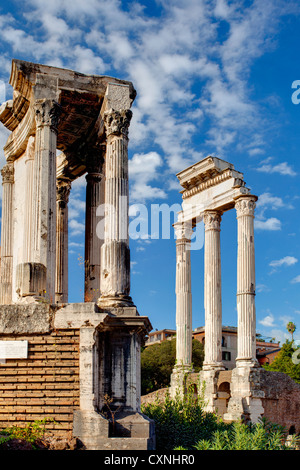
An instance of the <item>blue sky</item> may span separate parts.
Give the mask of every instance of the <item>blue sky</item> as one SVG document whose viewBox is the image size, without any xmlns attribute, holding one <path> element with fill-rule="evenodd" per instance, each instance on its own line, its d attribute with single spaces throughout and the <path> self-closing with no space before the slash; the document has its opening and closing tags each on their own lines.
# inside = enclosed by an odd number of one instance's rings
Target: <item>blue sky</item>
<svg viewBox="0 0 300 470">
<path fill-rule="evenodd" d="M 277 0 L 255 1 L 227 0 L 162 0 L 158 1 L 80 0 L 34 0 L 5 2 L 1 0 L 0 7 L 1 49 L 0 56 L 1 102 L 12 97 L 8 82 L 12 58 L 69 68 L 83 73 L 113 76 L 132 81 L 137 91 L 130 131 L 130 200 L 132 214 L 136 203 L 144 203 L 149 211 L 153 204 L 181 204 L 176 173 L 208 155 L 215 155 L 234 164 L 237 170 L 243 172 L 248 187 L 259 197 L 255 230 L 257 294 L 257 331 L 266 337 L 274 337 L 283 342 L 287 336 L 286 323 L 293 320 L 298 327 L 294 338 L 300 338 L 300 248 L 299 199 L 300 108 L 297 91 L 300 84 L 300 63 L 298 56 L 300 40 L 300 2 Z M 147 237 L 130 241 L 132 266 L 131 293 L 141 315 L 148 315 L 154 328 L 175 328 L 175 241 L 171 231 L 171 239 Z M 84 252 L 84 177 L 73 185 L 70 201 L 69 218 L 70 237 L 69 256 L 70 269 L 69 284 L 70 301 L 81 301 L 83 297 L 83 268 L 80 260 Z M 236 325 L 236 214 L 232 211 L 223 215 L 221 235 L 223 303 L 223 325 Z M 203 288 L 203 249 L 192 251 L 193 328 L 204 325 Z M 1 125 L 0 132 L 1 149 L 9 133 Z M 4 156 L 1 150 L 0 163 L 4 165 Z"/>
</svg>

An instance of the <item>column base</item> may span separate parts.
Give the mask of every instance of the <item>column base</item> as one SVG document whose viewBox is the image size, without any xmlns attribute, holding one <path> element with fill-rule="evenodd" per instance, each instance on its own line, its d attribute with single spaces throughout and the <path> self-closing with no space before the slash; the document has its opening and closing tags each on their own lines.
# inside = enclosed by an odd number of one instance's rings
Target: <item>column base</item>
<svg viewBox="0 0 300 470">
<path fill-rule="evenodd" d="M 193 372 L 192 367 L 191 365 L 175 365 L 172 372 L 171 376 L 170 385 L 170 396 L 173 398 L 178 397 L 182 399 L 186 392 L 186 382 L 187 376 L 188 374 Z"/>
<path fill-rule="evenodd" d="M 114 307 L 132 307 L 135 305 L 134 304 L 131 297 L 130 296 L 122 295 L 118 296 L 117 294 L 116 296 L 110 295 L 103 295 L 98 299 L 97 304 L 99 308 Z"/>
<path fill-rule="evenodd" d="M 221 362 L 205 363 L 204 361 L 202 369 L 204 371 L 218 371 L 225 370 L 224 364 Z"/>
</svg>

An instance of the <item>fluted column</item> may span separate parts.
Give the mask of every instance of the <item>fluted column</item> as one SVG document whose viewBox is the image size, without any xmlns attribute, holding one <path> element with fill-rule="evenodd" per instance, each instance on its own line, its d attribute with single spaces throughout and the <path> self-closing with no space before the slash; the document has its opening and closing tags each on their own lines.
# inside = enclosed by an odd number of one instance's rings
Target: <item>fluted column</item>
<svg viewBox="0 0 300 470">
<path fill-rule="evenodd" d="M 8 304 L 12 303 L 12 261 L 13 255 L 12 251 L 13 247 L 13 196 L 14 174 L 14 168 L 13 163 L 7 163 L 1 171 L 3 188 L 2 203 L 2 212 L 1 235 L 1 280 L 0 303 L 3 304 Z"/>
<path fill-rule="evenodd" d="M 104 203 L 104 183 L 103 166 L 105 151 L 105 146 L 100 149 L 101 155 L 88 155 L 87 173 L 86 180 L 86 208 L 85 231 L 85 293 L 84 297 L 86 302 L 96 302 L 100 295 L 101 260 L 101 249 L 104 240 L 103 238 L 104 234 L 99 234 L 97 230 L 97 226 L 99 218 L 97 214 L 97 210 L 100 205 Z"/>
<path fill-rule="evenodd" d="M 237 214 L 238 232 L 237 280 L 237 301 L 238 323 L 238 337 L 237 366 L 256 364 L 256 324 L 255 301 L 255 259 L 254 236 L 254 214 L 257 197 L 252 195 L 242 195 L 236 201 L 235 206 Z"/>
<path fill-rule="evenodd" d="M 222 351 L 221 347 L 222 341 L 222 308 L 221 285 L 221 264 L 220 241 L 220 231 L 221 213 L 218 211 L 207 211 L 204 213 L 205 235 L 205 252 L 204 293 L 205 321 L 205 357 L 203 367 L 204 370 L 219 369 L 223 369 L 222 358 Z"/>
<path fill-rule="evenodd" d="M 26 190 L 25 199 L 26 197 L 25 206 L 24 229 L 24 245 L 23 260 L 25 263 L 32 261 L 32 242 L 31 244 L 33 225 L 33 191 L 34 169 L 35 140 L 34 136 L 30 136 L 28 140 L 25 163 L 26 165 Z"/>
<path fill-rule="evenodd" d="M 104 121 L 106 130 L 107 142 L 105 172 L 105 239 L 102 246 L 101 287 L 101 296 L 99 300 L 102 305 L 105 304 L 112 306 L 121 306 L 132 305 L 132 301 L 130 295 L 130 258 L 128 228 L 128 131 L 132 113 L 129 109 L 121 111 L 109 111 L 105 113 Z"/>
<path fill-rule="evenodd" d="M 68 302 L 68 204 L 71 187 L 71 182 L 66 179 L 58 179 L 56 188 L 57 208 L 56 237 L 56 272 L 55 295 L 55 302 Z"/>
<path fill-rule="evenodd" d="M 55 298 L 55 274 L 56 252 L 56 163 L 57 129 L 61 108 L 54 100 L 46 99 L 37 99 L 34 104 L 36 120 L 35 163 L 34 176 L 34 195 L 35 205 L 33 229 L 33 249 L 35 278 L 33 283 L 34 289 L 36 295 L 41 295 L 50 302 L 54 302 Z"/>
<path fill-rule="evenodd" d="M 176 362 L 177 366 L 186 366 L 190 367 L 192 362 L 192 303 L 191 280 L 191 267 L 190 248 L 192 232 L 191 224 L 176 223 L 178 224 L 174 224 L 176 237 Z"/>
</svg>

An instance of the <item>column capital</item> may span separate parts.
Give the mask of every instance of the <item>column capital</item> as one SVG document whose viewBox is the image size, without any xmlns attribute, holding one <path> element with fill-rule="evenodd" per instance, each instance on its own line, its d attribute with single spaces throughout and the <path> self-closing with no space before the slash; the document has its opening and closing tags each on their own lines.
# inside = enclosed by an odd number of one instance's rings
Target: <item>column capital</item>
<svg viewBox="0 0 300 470">
<path fill-rule="evenodd" d="M 204 212 L 203 220 L 205 225 L 205 231 L 212 230 L 216 231 L 220 231 L 220 226 L 222 213 L 220 211 L 214 210 L 209 210 Z"/>
<path fill-rule="evenodd" d="M 2 168 L 1 172 L 2 178 L 2 184 L 9 183 L 11 184 L 14 183 L 14 167 L 13 163 L 8 163 Z"/>
<path fill-rule="evenodd" d="M 71 181 L 69 180 L 61 179 L 57 179 L 56 184 L 56 198 L 57 202 L 60 202 L 66 205 L 68 203 L 71 187 Z"/>
<path fill-rule="evenodd" d="M 244 216 L 253 216 L 254 218 L 254 213 L 256 205 L 256 202 L 258 198 L 257 196 L 248 194 L 249 195 L 242 195 L 237 198 L 235 204 L 236 211 L 237 213 L 237 217 Z"/>
<path fill-rule="evenodd" d="M 61 106 L 55 100 L 47 99 L 39 99 L 34 102 L 33 108 L 34 107 L 36 122 L 37 127 L 50 126 L 53 130 L 57 131 L 58 126 L 61 113 Z"/>
<path fill-rule="evenodd" d="M 187 240 L 189 243 L 193 234 L 192 222 L 177 222 L 172 226 L 174 227 L 176 240 L 179 242 L 180 241 Z"/>
<path fill-rule="evenodd" d="M 118 135 L 128 137 L 128 132 L 130 123 L 132 116 L 132 112 L 130 109 L 126 109 L 118 111 L 112 109 L 105 112 L 103 117 L 107 137 L 111 135 Z"/>
</svg>

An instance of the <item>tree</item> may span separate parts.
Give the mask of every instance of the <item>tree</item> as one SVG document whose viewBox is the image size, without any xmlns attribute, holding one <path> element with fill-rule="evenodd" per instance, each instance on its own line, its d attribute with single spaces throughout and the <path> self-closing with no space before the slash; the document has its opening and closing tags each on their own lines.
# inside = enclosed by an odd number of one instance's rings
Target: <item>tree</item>
<svg viewBox="0 0 300 470">
<path fill-rule="evenodd" d="M 296 329 L 296 325 L 292 322 L 288 322 L 287 326 L 286 327 L 289 333 L 291 333 L 292 339 L 292 343 L 293 341 L 293 333 L 294 333 Z"/>
<path fill-rule="evenodd" d="M 291 377 L 295 382 L 300 383 L 300 364 L 296 364 L 292 359 L 293 353 L 298 349 L 293 346 L 293 341 L 286 341 L 282 346 L 281 350 L 275 359 L 271 364 L 266 364 L 262 366 L 267 370 L 281 372 L 285 373 Z"/>
<path fill-rule="evenodd" d="M 146 394 L 159 389 L 169 386 L 170 382 L 170 377 L 176 361 L 176 338 L 171 339 L 173 340 L 163 342 L 159 344 L 154 344 L 149 346 L 142 351 L 141 358 L 141 391 L 142 395 Z M 204 349 L 202 344 L 196 340 L 192 340 L 192 358 L 193 368 L 195 372 L 198 372 L 202 367 L 204 355 Z"/>
</svg>

